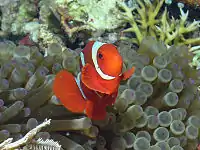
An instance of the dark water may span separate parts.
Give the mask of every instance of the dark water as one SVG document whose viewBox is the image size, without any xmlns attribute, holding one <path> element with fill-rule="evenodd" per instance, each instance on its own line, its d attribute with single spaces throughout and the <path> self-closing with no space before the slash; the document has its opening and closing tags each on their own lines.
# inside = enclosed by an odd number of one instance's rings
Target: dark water
<svg viewBox="0 0 200 150">
<path fill-rule="evenodd" d="M 188 5 L 184 5 L 184 9 L 183 7 L 184 12 L 187 12 L 188 9 L 189 11 L 188 21 L 193 21 L 194 19 L 196 20 L 200 20 L 200 7 L 193 7 Z M 170 5 L 163 5 L 162 9 L 163 11 L 166 6 L 168 11 L 169 12 L 169 16 L 173 16 L 174 18 L 179 19 L 180 11 L 178 7 L 176 2 L 172 2 L 172 4 Z"/>
</svg>

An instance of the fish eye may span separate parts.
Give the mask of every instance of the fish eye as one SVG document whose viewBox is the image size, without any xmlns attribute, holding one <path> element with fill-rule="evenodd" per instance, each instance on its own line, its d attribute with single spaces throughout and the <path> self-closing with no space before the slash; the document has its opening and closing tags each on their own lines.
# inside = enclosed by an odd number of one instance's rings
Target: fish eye
<svg viewBox="0 0 200 150">
<path fill-rule="evenodd" d="M 104 56 L 100 53 L 99 52 L 98 56 L 101 60 L 103 57 Z"/>
</svg>

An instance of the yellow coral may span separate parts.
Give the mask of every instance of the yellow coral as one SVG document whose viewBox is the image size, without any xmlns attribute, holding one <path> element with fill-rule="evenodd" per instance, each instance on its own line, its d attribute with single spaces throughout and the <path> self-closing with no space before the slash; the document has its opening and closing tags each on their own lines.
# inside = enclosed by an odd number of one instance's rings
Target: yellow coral
<svg viewBox="0 0 200 150">
<path fill-rule="evenodd" d="M 185 34 L 192 32 L 198 29 L 200 24 L 200 21 L 195 21 L 195 19 L 192 23 L 188 24 L 187 25 L 187 20 L 189 12 L 187 10 L 186 14 L 181 7 L 180 10 L 180 20 L 175 20 L 172 16 L 171 20 L 168 16 L 168 13 L 166 7 L 165 9 L 161 16 L 158 16 L 160 9 L 162 6 L 164 2 L 164 0 L 157 0 L 153 3 L 148 0 L 143 2 L 142 0 L 137 0 L 137 2 L 139 6 L 136 10 L 136 14 L 132 9 L 127 7 L 124 3 L 117 3 L 120 5 L 117 5 L 125 11 L 122 14 L 125 22 L 127 22 L 132 26 L 129 28 L 124 30 L 123 33 L 128 32 L 134 32 L 136 36 L 135 38 L 121 37 L 121 39 L 126 40 L 128 40 L 139 45 L 144 37 L 149 36 L 149 35 L 154 37 L 160 40 L 164 41 L 165 44 L 170 45 L 176 44 L 180 45 L 185 44 L 196 44 L 200 43 L 200 38 L 196 38 L 186 39 Z"/>
</svg>

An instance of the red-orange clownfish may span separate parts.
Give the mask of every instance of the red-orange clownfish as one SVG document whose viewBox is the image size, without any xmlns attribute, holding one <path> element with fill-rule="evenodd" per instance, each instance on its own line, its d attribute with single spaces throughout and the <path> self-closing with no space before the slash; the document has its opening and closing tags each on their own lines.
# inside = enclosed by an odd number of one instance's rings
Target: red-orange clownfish
<svg viewBox="0 0 200 150">
<path fill-rule="evenodd" d="M 112 44 L 104 43 L 96 41 L 90 41 L 85 47 L 80 54 L 80 65 L 81 71 L 76 78 L 70 73 L 64 70 L 61 71 L 56 75 L 53 86 L 53 91 L 55 95 L 67 109 L 73 112 L 78 113 L 84 113 L 90 118 L 94 120 L 103 120 L 106 115 L 106 106 L 113 105 L 117 96 L 118 90 L 119 85 L 121 80 L 125 80 L 129 78 L 134 72 L 135 68 L 133 67 L 129 70 L 123 73 L 122 74 L 123 61 L 116 47 Z"/>
</svg>

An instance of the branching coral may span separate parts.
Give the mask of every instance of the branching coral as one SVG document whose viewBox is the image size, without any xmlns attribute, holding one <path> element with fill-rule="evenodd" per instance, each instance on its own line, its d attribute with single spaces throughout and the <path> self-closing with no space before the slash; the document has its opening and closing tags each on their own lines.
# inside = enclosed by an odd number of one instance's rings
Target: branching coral
<svg viewBox="0 0 200 150">
<path fill-rule="evenodd" d="M 122 12 L 123 18 L 124 16 L 124 21 L 130 23 L 131 27 L 127 29 L 124 30 L 123 33 L 130 32 L 134 32 L 137 38 L 133 38 L 123 37 L 120 39 L 126 40 L 130 40 L 134 43 L 138 44 L 139 45 L 144 37 L 149 36 L 147 35 L 153 36 L 158 39 L 164 41 L 165 44 L 170 45 L 176 44 L 180 45 L 187 44 L 185 45 L 192 44 L 196 44 L 200 43 L 200 37 L 192 39 L 186 37 L 187 34 L 194 31 L 199 28 L 200 21 L 195 21 L 194 19 L 193 23 L 187 24 L 188 15 L 189 11 L 188 10 L 185 14 L 182 8 L 180 6 L 180 20 L 175 20 L 172 16 L 171 20 L 168 16 L 168 13 L 166 7 L 160 18 L 159 13 L 159 12 L 164 2 L 164 0 L 155 0 L 153 4 L 150 0 L 144 2 L 141 0 L 137 0 L 139 6 L 136 10 L 138 11 L 134 12 L 133 12 L 131 8 L 128 8 L 125 4 L 121 3 L 118 3 L 120 8 L 122 8 L 124 12 Z"/>
<path fill-rule="evenodd" d="M 60 22 L 63 27 L 64 31 L 66 32 L 69 37 L 72 37 L 73 34 L 82 30 L 90 30 L 90 29 L 94 30 L 95 29 L 91 26 L 84 24 L 80 22 L 74 23 L 76 21 L 74 21 L 72 16 L 71 16 L 66 12 L 69 10 L 65 10 L 61 8 L 58 8 L 57 11 L 59 13 L 60 17 Z"/>
<path fill-rule="evenodd" d="M 22 138 L 17 141 L 12 143 L 13 138 L 9 138 L 2 143 L 0 144 L 0 148 L 3 150 L 5 150 L 14 149 L 23 145 L 25 145 L 29 143 L 30 142 L 31 144 L 31 141 L 38 132 L 44 127 L 50 124 L 50 120 L 45 120 L 43 123 L 34 128 L 30 131 Z"/>
</svg>

